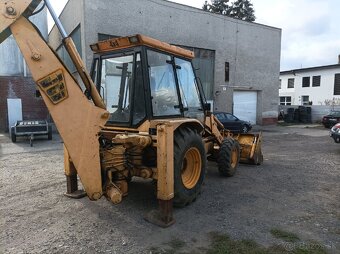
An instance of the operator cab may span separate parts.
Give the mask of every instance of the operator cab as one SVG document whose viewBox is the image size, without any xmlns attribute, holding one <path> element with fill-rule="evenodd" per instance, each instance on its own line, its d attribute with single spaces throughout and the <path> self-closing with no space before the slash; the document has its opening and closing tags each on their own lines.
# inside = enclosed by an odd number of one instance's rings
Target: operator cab
<svg viewBox="0 0 340 254">
<path fill-rule="evenodd" d="M 204 95 L 196 77 L 194 71 L 191 60 L 194 58 L 193 52 L 158 41 L 142 35 L 135 35 L 135 36 L 112 39 L 91 45 L 91 49 L 95 52 L 91 74 L 92 78 L 106 105 L 107 109 L 110 113 L 110 117 L 107 125 L 118 125 L 130 127 L 135 127 L 141 124 L 146 120 L 161 118 L 181 118 L 185 117 L 196 118 L 203 121 L 204 117 L 203 105 L 205 105 L 205 101 Z"/>
</svg>

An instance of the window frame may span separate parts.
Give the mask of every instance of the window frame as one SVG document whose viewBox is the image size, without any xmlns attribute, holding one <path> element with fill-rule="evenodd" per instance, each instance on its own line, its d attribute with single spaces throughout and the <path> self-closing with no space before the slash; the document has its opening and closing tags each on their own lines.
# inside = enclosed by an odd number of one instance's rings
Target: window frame
<svg viewBox="0 0 340 254">
<path fill-rule="evenodd" d="M 214 50 L 206 48 L 192 47 L 186 46 L 179 44 L 175 44 L 173 45 L 178 46 L 182 48 L 187 49 L 194 52 L 195 56 L 195 58 L 191 60 L 191 61 L 196 78 L 196 80 L 199 80 L 199 85 L 201 88 L 201 93 L 204 93 L 204 99 L 208 98 L 208 100 L 213 100 L 214 98 L 214 86 L 216 78 L 215 76 L 216 66 L 216 50 Z M 198 64 L 199 60 L 203 60 L 201 59 L 212 59 L 213 61 L 211 62 L 212 66 L 212 70 L 211 75 L 212 78 L 210 86 L 209 85 L 211 91 L 207 91 L 206 86 L 203 85 L 204 80 L 203 79 L 202 74 L 200 72 L 201 69 L 205 69 L 197 66 L 196 65 Z M 201 58 L 202 52 L 211 54 L 214 57 L 210 58 Z M 229 70 L 229 80 L 230 78 L 230 68 Z M 229 64 L 229 68 L 230 66 L 230 62 L 228 62 Z"/>
<path fill-rule="evenodd" d="M 304 76 L 306 77 L 302 77 L 302 86 L 303 88 L 310 87 L 310 76 Z"/>
<path fill-rule="evenodd" d="M 150 104 L 146 104 L 150 110 L 149 115 L 152 119 L 165 119 L 171 117 L 176 118 L 181 117 L 185 117 L 184 114 L 184 109 L 180 94 L 178 76 L 177 78 L 177 73 L 175 65 L 175 58 L 178 58 L 190 62 L 193 70 L 196 81 L 196 84 L 199 91 L 199 98 L 203 109 L 206 102 L 206 100 L 204 90 L 199 81 L 199 77 L 197 75 L 192 59 L 190 59 L 180 56 L 176 55 L 172 55 L 172 59 L 174 72 L 176 81 L 177 92 L 179 96 L 179 100 L 181 115 L 165 116 L 154 116 L 152 111 L 151 94 L 150 84 L 148 83 L 148 97 L 146 98 L 149 98 L 147 102 Z M 144 69 L 145 71 L 145 78 L 147 82 L 150 82 L 150 78 L 148 68 L 148 62 L 147 51 L 150 50 L 171 56 L 171 54 L 164 51 L 147 46 L 142 46 L 143 50 L 143 53 L 146 60 Z"/>
<path fill-rule="evenodd" d="M 177 59 L 187 63 L 190 64 L 191 69 L 194 80 L 194 85 L 197 92 L 197 96 L 199 105 L 199 107 L 190 107 L 188 104 L 188 110 L 184 109 L 184 104 L 183 106 L 184 114 L 188 111 L 188 112 L 192 111 L 195 112 L 199 111 L 203 111 L 203 105 L 201 96 L 201 92 L 196 75 L 192 63 L 193 62 L 188 59 L 180 58 L 181 57 L 174 56 L 175 70 L 177 78 L 177 81 L 179 86 L 182 85 L 178 76 L 178 72 L 182 69 L 178 69 L 177 67 L 178 63 L 176 60 Z M 182 96 L 182 93 L 180 93 L 180 96 Z M 181 99 L 182 103 L 183 103 L 182 97 Z"/>
<path fill-rule="evenodd" d="M 290 89 L 294 88 L 295 86 L 295 78 L 288 78 L 287 83 L 287 88 Z"/>
<path fill-rule="evenodd" d="M 301 98 L 301 104 L 305 106 L 307 105 L 311 105 L 309 104 L 310 100 L 310 96 L 308 95 L 302 95 Z M 303 99 L 307 98 L 308 100 L 307 101 Z"/>
<path fill-rule="evenodd" d="M 183 105 L 180 94 L 180 89 L 179 87 L 177 74 L 176 70 L 174 66 L 174 56 L 169 53 L 156 49 L 149 47 L 145 47 L 146 58 L 146 66 L 149 83 L 149 92 L 151 108 L 151 114 L 153 119 L 161 119 L 173 117 L 176 118 L 185 116 L 184 115 L 184 110 Z M 150 85 L 151 80 L 149 70 L 149 64 L 148 51 L 152 51 L 161 54 L 165 55 L 169 57 L 170 57 L 172 63 L 166 63 L 172 66 L 173 74 L 174 76 L 175 88 L 178 100 L 179 108 L 179 114 L 169 115 L 155 115 L 154 111 L 153 110 L 152 96 L 151 91 L 151 83 Z"/>
<path fill-rule="evenodd" d="M 317 76 L 313 76 L 312 79 L 312 87 L 320 87 L 321 85 L 321 75 L 315 75 Z"/>
<path fill-rule="evenodd" d="M 114 126 L 129 127 L 136 128 L 145 122 L 146 119 L 150 119 L 151 115 L 150 109 L 151 105 L 148 90 L 146 84 L 148 84 L 146 69 L 146 62 L 142 59 L 145 59 L 146 55 L 144 47 L 140 46 L 142 47 L 128 48 L 114 51 L 110 54 L 104 54 L 106 53 L 100 54 L 94 54 L 94 61 L 98 59 L 99 62 L 98 67 L 98 72 L 96 73 L 97 77 L 97 81 L 96 86 L 98 92 L 101 88 L 102 66 L 102 60 L 108 58 L 124 56 L 130 55 L 134 55 L 134 69 L 136 66 L 136 56 L 138 53 L 141 55 L 142 67 L 143 83 L 145 103 L 146 106 L 145 113 L 146 111 L 145 118 L 140 120 L 138 124 L 133 124 L 133 110 L 130 111 L 130 122 L 107 122 L 105 126 Z M 134 74 L 133 83 L 134 90 L 135 90 L 135 76 Z M 94 70 L 92 70 L 91 75 L 93 81 Z M 135 91 L 133 91 L 132 97 L 133 96 Z M 135 73 L 135 69 L 132 71 Z M 134 102 L 132 106 L 134 108 Z"/>
<path fill-rule="evenodd" d="M 129 91 L 129 93 L 132 93 L 128 96 L 133 98 L 134 94 L 135 78 L 136 58 L 137 54 L 136 52 L 132 52 L 128 54 L 116 54 L 110 55 L 112 54 L 105 55 L 101 58 L 100 65 L 100 78 L 98 81 L 100 84 L 101 85 L 103 65 L 101 63 L 107 59 L 115 58 L 132 56 L 133 61 L 132 66 L 132 83 L 133 81 L 132 87 L 133 87 L 132 91 Z M 131 109 L 129 113 L 129 119 L 126 121 L 112 121 L 108 120 L 107 124 L 117 124 L 128 125 L 126 124 L 132 125 L 133 108 L 133 104 L 135 103 L 129 104 L 131 108 Z M 116 113 L 114 112 L 112 113 L 110 113 L 110 115 Z M 108 106 L 107 104 L 106 107 Z"/>
<path fill-rule="evenodd" d="M 279 79 L 279 89 L 282 89 L 282 79 Z"/>
<path fill-rule="evenodd" d="M 340 95 L 340 73 L 335 73 L 334 76 L 334 86 L 333 95 Z"/>
<path fill-rule="evenodd" d="M 229 62 L 225 62 L 225 82 L 229 82 L 230 80 L 230 64 Z"/>
<path fill-rule="evenodd" d="M 286 106 L 291 106 L 292 104 L 292 97 L 290 96 L 280 96 L 279 99 L 279 105 Z M 285 100 L 280 100 L 283 99 Z M 289 101 L 288 99 L 289 97 Z"/>
</svg>

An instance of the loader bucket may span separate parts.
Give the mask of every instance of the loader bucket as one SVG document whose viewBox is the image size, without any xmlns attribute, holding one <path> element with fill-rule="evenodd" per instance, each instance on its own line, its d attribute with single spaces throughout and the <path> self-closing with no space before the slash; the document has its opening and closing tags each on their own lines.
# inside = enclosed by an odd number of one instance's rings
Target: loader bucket
<svg viewBox="0 0 340 254">
<path fill-rule="evenodd" d="M 262 143 L 262 133 L 258 133 L 260 134 L 239 134 L 238 136 L 234 137 L 239 143 L 241 148 L 240 161 L 242 163 L 247 164 L 258 165 L 262 164 L 263 160 L 263 156 L 261 147 Z"/>
</svg>

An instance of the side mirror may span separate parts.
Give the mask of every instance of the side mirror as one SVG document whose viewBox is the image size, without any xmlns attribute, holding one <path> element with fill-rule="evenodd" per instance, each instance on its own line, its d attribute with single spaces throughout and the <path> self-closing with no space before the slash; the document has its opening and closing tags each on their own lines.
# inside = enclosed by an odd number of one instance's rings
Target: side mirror
<svg viewBox="0 0 340 254">
<path fill-rule="evenodd" d="M 204 110 L 207 111 L 211 111 L 211 104 L 209 103 L 205 103 L 204 106 Z"/>
</svg>

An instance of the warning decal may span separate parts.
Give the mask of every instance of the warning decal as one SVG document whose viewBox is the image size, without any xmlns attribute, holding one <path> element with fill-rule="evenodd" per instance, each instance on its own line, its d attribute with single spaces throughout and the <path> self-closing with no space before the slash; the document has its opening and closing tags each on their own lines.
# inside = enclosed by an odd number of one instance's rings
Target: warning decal
<svg viewBox="0 0 340 254">
<path fill-rule="evenodd" d="M 67 86 L 66 88 L 64 76 L 62 70 L 58 70 L 54 72 L 36 82 L 41 89 L 49 98 L 54 104 L 57 104 L 64 100 L 68 97 Z"/>
</svg>

